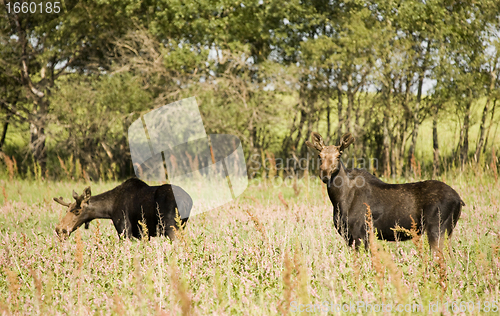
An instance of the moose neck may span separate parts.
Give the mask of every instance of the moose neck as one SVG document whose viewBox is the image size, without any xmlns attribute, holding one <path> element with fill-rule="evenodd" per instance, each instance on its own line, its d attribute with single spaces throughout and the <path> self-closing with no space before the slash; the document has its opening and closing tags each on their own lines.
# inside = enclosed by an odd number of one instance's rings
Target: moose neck
<svg viewBox="0 0 500 316">
<path fill-rule="evenodd" d="M 329 195 L 332 200 L 333 197 L 335 201 L 339 201 L 340 197 L 348 190 L 352 188 L 351 179 L 350 180 L 347 174 L 347 170 L 341 160 L 339 163 L 339 169 L 336 173 L 332 174 L 330 178 L 327 186 Z"/>
<path fill-rule="evenodd" d="M 111 215 L 113 210 L 113 206 L 115 203 L 115 198 L 116 194 L 111 190 L 95 196 L 92 196 L 89 201 L 89 207 L 91 210 L 93 219 L 94 218 L 111 219 Z"/>
</svg>

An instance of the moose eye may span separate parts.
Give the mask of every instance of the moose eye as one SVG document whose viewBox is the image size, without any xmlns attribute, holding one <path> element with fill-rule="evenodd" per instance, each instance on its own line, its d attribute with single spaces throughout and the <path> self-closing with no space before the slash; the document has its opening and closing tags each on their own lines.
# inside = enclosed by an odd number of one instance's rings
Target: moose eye
<svg viewBox="0 0 500 316">
<path fill-rule="evenodd" d="M 76 215 L 79 215 L 81 210 L 79 209 L 74 209 L 70 212 L 72 212 Z"/>
</svg>

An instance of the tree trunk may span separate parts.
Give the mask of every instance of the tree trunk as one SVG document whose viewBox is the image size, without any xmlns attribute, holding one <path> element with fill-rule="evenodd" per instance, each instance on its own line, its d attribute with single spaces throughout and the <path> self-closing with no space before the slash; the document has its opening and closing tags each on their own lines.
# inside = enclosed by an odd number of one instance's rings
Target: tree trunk
<svg viewBox="0 0 500 316">
<path fill-rule="evenodd" d="M 407 139 L 407 135 L 406 135 L 408 128 L 409 124 L 409 120 L 411 115 L 409 107 L 410 99 L 410 87 L 411 81 L 409 76 L 406 76 L 406 85 L 405 97 L 402 105 L 404 109 L 404 118 L 400 124 L 399 147 L 397 161 L 398 161 L 397 170 L 398 168 L 397 175 L 402 175 L 404 167 L 405 157 L 405 151 Z"/>
<path fill-rule="evenodd" d="M 346 92 L 347 96 L 347 106 L 345 118 L 345 122 L 346 132 L 348 132 L 352 133 L 352 127 L 351 118 L 354 105 L 354 94 L 352 86 L 352 75 L 350 74 L 348 75 L 347 90 Z"/>
<path fill-rule="evenodd" d="M 46 169 L 46 150 L 45 146 L 46 142 L 46 136 L 44 131 L 44 127 L 37 126 L 33 123 L 30 123 L 30 140 L 29 147 L 33 155 L 34 160 L 40 167 L 43 175 Z"/>
<path fill-rule="evenodd" d="M 306 122 L 308 118 L 306 117 L 308 116 L 307 113 L 304 108 L 305 106 L 303 103 L 303 107 L 300 112 L 301 116 L 299 125 L 297 129 L 298 131 L 297 137 L 294 142 L 293 146 L 292 151 L 297 151 L 298 147 L 298 145 L 302 137 L 302 133 L 304 125 Z"/>
<path fill-rule="evenodd" d="M 42 174 L 45 174 L 46 166 L 47 155 L 46 148 L 46 136 L 45 132 L 46 122 L 48 113 L 48 101 L 47 101 L 40 98 L 34 102 L 34 106 L 33 115 L 37 119 L 30 122 L 30 138 L 29 147 L 35 161 L 40 167 Z"/>
<path fill-rule="evenodd" d="M 409 150 L 408 157 L 408 163 L 410 167 L 411 171 L 413 167 L 411 164 L 411 160 L 414 155 L 417 140 L 418 136 L 420 121 L 419 114 L 421 102 L 422 95 L 423 83 L 424 78 L 427 64 L 427 57 L 430 51 L 430 45 L 431 45 L 430 41 L 427 41 L 427 47 L 425 52 L 422 58 L 423 60 L 419 75 L 417 97 L 416 104 L 413 113 L 414 126 L 412 134 L 412 139 Z"/>
<path fill-rule="evenodd" d="M 11 115 L 9 114 L 7 114 L 7 116 L 6 120 L 3 125 L 2 136 L 1 134 L 0 143 L 0 151 L 1 151 L 3 146 L 5 142 L 7 131 Z"/>
<path fill-rule="evenodd" d="M 412 138 L 409 149 L 408 156 L 408 165 L 411 172 L 413 167 L 411 162 L 414 155 L 417 140 L 418 136 L 420 121 L 419 115 L 421 100 L 423 85 L 424 74 L 422 70 L 419 78 L 418 87 L 417 98 L 415 108 L 413 112 L 413 117 L 414 125 L 412 133 Z"/>
<path fill-rule="evenodd" d="M 418 136 L 419 126 L 420 122 L 419 121 L 419 115 L 420 103 L 419 96 L 421 92 L 421 89 L 419 88 L 419 95 L 417 95 L 417 100 L 413 114 L 413 118 L 414 124 L 412 133 L 412 137 L 409 149 L 407 163 L 408 161 L 409 170 L 412 171 L 413 167 L 411 162 L 414 155 L 417 140 Z M 420 81 L 419 83 L 419 87 L 421 86 Z"/>
<path fill-rule="evenodd" d="M 297 111 L 295 111 L 295 115 L 292 121 L 292 125 L 290 129 L 289 134 L 283 141 L 282 148 L 282 153 L 284 157 L 288 156 L 290 148 L 289 148 L 292 142 L 292 137 L 293 133 L 297 130 L 297 127 L 295 123 L 299 114 L 299 112 Z"/>
<path fill-rule="evenodd" d="M 305 135 L 305 139 L 302 145 L 300 152 L 300 156 L 302 157 L 306 157 L 307 151 L 307 147 L 305 144 L 305 140 L 307 140 L 312 131 L 313 122 L 319 120 L 313 120 L 315 119 L 311 117 L 307 122 L 307 130 Z"/>
<path fill-rule="evenodd" d="M 489 110 L 489 107 L 491 99 L 491 94 L 493 90 L 495 87 L 496 79 L 496 75 L 495 70 L 494 70 L 490 72 L 490 85 L 488 89 L 488 95 L 485 106 L 483 110 L 481 121 L 480 130 L 480 134 L 479 139 L 474 157 L 477 163 L 478 161 L 479 163 L 481 152 L 481 151 L 484 141 L 486 126 L 485 128 L 487 114 Z"/>
<path fill-rule="evenodd" d="M 327 109 L 326 107 L 327 113 L 327 136 L 326 138 L 327 144 L 330 144 L 331 134 L 331 128 L 330 123 L 331 125 L 330 112 L 330 96 L 328 92 L 326 101 L 327 105 Z"/>
<path fill-rule="evenodd" d="M 386 105 L 384 110 L 383 127 L 383 173 L 386 178 L 390 177 L 391 172 L 390 165 L 390 146 L 389 123 L 389 116 L 391 104 L 391 91 L 392 90 L 388 89 L 387 94 Z"/>
<path fill-rule="evenodd" d="M 479 140 L 477 144 L 476 150 L 474 156 L 475 161 L 479 163 L 481 152 L 482 146 L 483 146 L 486 128 L 485 124 L 486 122 L 487 112 L 488 114 L 489 108 L 490 99 L 489 96 L 484 107 L 481 119 Z"/>
<path fill-rule="evenodd" d="M 338 98 L 338 125 L 337 142 L 339 141 L 343 131 L 343 125 L 344 123 L 342 110 L 343 106 L 342 101 L 342 88 L 339 86 L 337 86 Z"/>
<path fill-rule="evenodd" d="M 359 138 L 363 133 L 359 123 L 360 121 L 362 109 L 361 111 L 361 93 L 359 93 L 358 96 L 358 104 L 355 111 L 355 116 L 354 127 L 352 132 L 354 136 L 354 137 Z M 361 154 L 363 146 L 363 143 L 359 141 L 354 143 L 354 151 L 355 155 Z"/>
<path fill-rule="evenodd" d="M 439 109 L 437 105 L 435 108 L 433 119 L 433 157 L 433 174 L 432 178 L 434 179 L 438 177 L 439 175 L 439 170 L 440 166 L 439 161 L 439 149 L 438 138 L 437 125 L 438 111 Z"/>
<path fill-rule="evenodd" d="M 390 151 L 389 153 L 390 138 L 388 130 L 388 124 L 389 118 L 386 110 L 384 114 L 383 125 L 383 174 L 387 179 L 390 175 Z"/>
<path fill-rule="evenodd" d="M 469 99 L 466 104 L 466 109 L 464 118 L 463 133 L 463 139 L 462 143 L 460 147 L 460 163 L 462 168 L 464 167 L 467 162 L 468 158 L 469 143 L 469 139 L 470 117 L 470 110 L 472 101 L 473 100 Z"/>
<path fill-rule="evenodd" d="M 486 134 L 485 142 L 483 148 L 483 154 L 485 153 L 487 146 L 489 138 L 491 127 L 493 124 L 493 120 L 495 112 L 496 105 L 497 103 L 497 99 L 495 99 L 493 103 L 492 111 L 490 120 L 490 124 L 489 124 L 487 133 Z"/>
</svg>

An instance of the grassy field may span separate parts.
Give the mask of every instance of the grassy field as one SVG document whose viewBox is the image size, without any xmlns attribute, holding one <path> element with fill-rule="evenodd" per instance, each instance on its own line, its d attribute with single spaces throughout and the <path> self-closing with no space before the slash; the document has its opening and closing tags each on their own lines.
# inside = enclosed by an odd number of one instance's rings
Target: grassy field
<svg viewBox="0 0 500 316">
<path fill-rule="evenodd" d="M 68 201 L 72 188 L 80 193 L 87 184 L 83 182 L 32 182 L 6 179 L 0 180 L 0 315 L 49 315 L 197 315 L 360 314 L 482 314 L 486 311 L 496 315 L 500 307 L 500 185 L 490 170 L 469 170 L 465 172 L 448 172 L 441 179 L 456 189 L 466 204 L 443 261 L 432 259 L 424 238 L 402 243 L 374 242 L 371 251 L 356 252 L 347 246 L 333 227 L 332 208 L 324 187 L 316 181 L 300 182 L 297 189 L 254 181 L 242 196 L 221 208 L 191 218 L 177 242 L 171 243 L 167 238 L 153 238 L 149 241 L 119 240 L 110 220 L 92 221 L 89 231 L 81 228 L 65 242 L 59 242 L 53 229 L 64 213 L 64 208 L 51 200 L 53 196 L 62 196 Z M 92 183 L 92 191 L 96 194 L 112 188 L 119 183 Z"/>
</svg>

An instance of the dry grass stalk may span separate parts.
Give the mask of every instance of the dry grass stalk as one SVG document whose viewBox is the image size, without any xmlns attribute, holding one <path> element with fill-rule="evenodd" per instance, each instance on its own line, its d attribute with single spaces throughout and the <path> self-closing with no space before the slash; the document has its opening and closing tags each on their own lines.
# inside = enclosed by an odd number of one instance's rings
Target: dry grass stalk
<svg viewBox="0 0 500 316">
<path fill-rule="evenodd" d="M 126 310 L 125 312 L 123 301 L 120 296 L 116 293 L 116 289 L 113 298 L 113 309 L 116 315 L 123 316 L 121 315 L 126 315 Z"/>
<path fill-rule="evenodd" d="M 355 278 L 356 287 L 356 291 L 359 297 L 360 293 L 361 286 L 360 288 L 360 271 L 359 267 L 361 263 L 359 261 L 359 252 L 353 252 L 352 254 L 353 262 L 352 266 Z"/>
<path fill-rule="evenodd" d="M 8 198 L 8 196 L 6 192 L 5 186 L 1 185 L 2 191 L 2 193 L 4 197 L 4 201 L 7 202 Z"/>
<path fill-rule="evenodd" d="M 321 183 L 320 185 L 321 189 L 322 196 L 325 204 L 328 204 L 328 198 L 326 190 L 326 184 Z"/>
<path fill-rule="evenodd" d="M 271 180 L 275 177 L 277 173 L 276 162 L 274 153 L 269 153 L 267 150 L 266 152 L 266 156 L 269 161 L 270 165 L 269 172 L 269 179 L 271 179 Z"/>
<path fill-rule="evenodd" d="M 284 265 L 284 269 L 282 273 L 283 279 L 283 290 L 284 288 L 283 298 L 278 307 L 280 314 L 287 315 L 291 312 L 289 310 L 294 296 L 296 295 L 298 301 L 302 304 L 306 304 L 310 303 L 310 299 L 309 295 L 308 286 L 309 281 L 305 262 L 301 250 L 301 245 L 297 242 L 295 246 L 295 250 L 292 261 L 289 250 L 285 250 Z M 295 276 L 295 280 L 291 279 Z M 294 294 L 295 289 L 295 295 Z"/>
<path fill-rule="evenodd" d="M 416 247 L 421 258 L 422 258 L 424 252 L 422 239 L 422 235 L 421 235 L 416 222 L 410 214 L 411 222 L 412 222 L 410 231 L 409 232 L 412 242 Z"/>
<path fill-rule="evenodd" d="M 492 161 L 490 165 L 491 169 L 492 169 L 495 180 L 495 185 L 498 181 L 498 177 L 497 164 L 497 159 L 495 151 L 495 147 L 493 145 L 492 150 Z"/>
<path fill-rule="evenodd" d="M 260 208 L 264 207 L 263 206 L 255 197 L 251 196 L 247 196 L 245 197 L 251 200 Z"/>
<path fill-rule="evenodd" d="M 161 305 L 155 304 L 155 308 L 156 314 L 158 316 L 169 316 L 170 314 L 168 313 L 159 306 Z"/>
<path fill-rule="evenodd" d="M 294 178 L 292 186 L 293 190 L 294 190 L 295 196 L 299 196 L 300 192 L 301 192 L 301 188 L 298 187 L 298 183 L 297 178 L 296 176 L 292 177 Z"/>
<path fill-rule="evenodd" d="M 188 242 L 186 234 L 184 230 L 186 223 L 182 224 L 182 220 L 179 213 L 177 208 L 175 208 L 176 214 L 175 218 L 174 219 L 176 223 L 176 226 L 171 226 L 177 239 L 178 239 L 184 243 Z"/>
<path fill-rule="evenodd" d="M 8 305 L 4 303 L 1 300 L 0 302 L 0 315 L 4 316 L 5 315 L 12 315 L 9 310 L 9 309 Z"/>
<path fill-rule="evenodd" d="M 253 214 L 247 209 L 245 210 L 248 215 L 253 222 L 257 231 L 259 231 L 263 236 L 265 240 L 266 232 L 262 224 L 257 217 Z"/>
<path fill-rule="evenodd" d="M 60 156 L 58 154 L 57 156 L 61 167 L 64 171 L 66 173 L 67 179 L 71 179 L 71 175 L 67 168 L 66 167 L 64 162 Z"/>
<path fill-rule="evenodd" d="M 416 160 L 414 155 L 412 152 L 411 163 L 411 167 L 413 171 L 415 179 L 417 179 L 421 178 L 421 166 L 420 162 L 416 162 Z"/>
<path fill-rule="evenodd" d="M 77 288 L 78 298 L 78 306 L 82 308 L 81 301 L 81 284 L 82 276 L 81 272 L 83 265 L 83 243 L 80 230 L 77 230 L 75 234 L 76 234 L 76 246 L 75 257 L 76 265 L 77 265 L 75 273 L 77 274 L 78 282 Z"/>
<path fill-rule="evenodd" d="M 13 161 L 9 156 L 2 152 L 0 152 L 0 158 L 2 158 L 5 163 L 6 164 L 9 176 L 9 178 L 12 182 L 15 173 L 15 169 L 18 167 L 14 168 L 14 163 Z"/>
<path fill-rule="evenodd" d="M 13 162 L 14 171 L 14 175 L 18 173 L 18 169 L 17 162 L 14 156 L 12 156 L 11 159 Z"/>
<path fill-rule="evenodd" d="M 372 265 L 374 268 L 376 273 L 375 277 L 378 284 L 382 299 L 385 304 L 385 297 L 383 289 L 384 289 L 384 284 L 385 270 L 382 264 L 378 248 L 378 245 L 375 239 L 375 235 L 371 210 L 370 206 L 364 202 L 367 208 L 366 215 L 365 223 L 366 222 L 368 236 L 368 240 L 371 257 Z"/>
<path fill-rule="evenodd" d="M 135 284 L 134 287 L 136 295 L 137 296 L 139 301 L 142 301 L 143 283 L 141 272 L 141 267 L 139 259 L 136 255 L 133 259 L 133 268 L 134 266 L 133 279 Z"/>
<path fill-rule="evenodd" d="M 283 281 L 283 285 L 284 291 L 283 298 L 281 302 L 278 307 L 278 308 L 282 315 L 288 315 L 293 293 L 292 276 L 294 268 L 291 260 L 290 259 L 290 255 L 288 249 L 285 253 L 284 262 L 283 260 L 284 265 L 284 269 L 282 273 Z"/>
<path fill-rule="evenodd" d="M 179 270 L 177 266 L 177 261 L 174 256 L 171 261 L 171 272 L 170 276 L 172 284 L 176 291 L 177 297 L 179 298 L 181 307 L 182 315 L 192 315 L 192 303 L 191 298 L 188 292 L 188 287 L 185 282 L 181 277 Z"/>
<path fill-rule="evenodd" d="M 495 258 L 500 256 L 500 234 L 496 234 L 497 240 L 497 242 L 493 242 L 491 245 L 493 257 Z"/>
<path fill-rule="evenodd" d="M 423 240 L 419 230 L 416 222 L 410 214 L 411 221 L 412 223 L 411 225 L 411 229 L 409 230 L 398 225 L 393 229 L 394 233 L 402 232 L 411 237 L 412 242 L 415 246 L 417 249 L 420 258 L 423 259 L 425 253 L 424 250 Z"/>
<path fill-rule="evenodd" d="M 76 244 L 75 259 L 77 266 L 77 272 L 79 273 L 81 270 L 83 266 L 83 244 L 81 236 L 80 230 L 77 230 L 75 233 L 76 236 L 75 241 L 76 239 Z"/>
<path fill-rule="evenodd" d="M 77 158 L 75 162 L 74 175 L 75 173 L 75 180 L 79 180 L 83 175 L 83 171 L 82 166 L 79 159 Z"/>
<path fill-rule="evenodd" d="M 223 279 L 222 279 L 220 270 L 217 266 L 215 269 L 214 282 L 215 292 L 219 306 L 223 306 L 225 302 L 225 294 L 224 292 L 226 288 L 224 285 Z"/>
<path fill-rule="evenodd" d="M 141 229 L 140 233 L 141 235 L 141 240 L 148 241 L 149 239 L 149 231 L 147 226 L 145 222 L 144 216 L 142 216 L 142 220 L 139 220 L 138 223 L 140 225 Z"/>
<path fill-rule="evenodd" d="M 4 266 L 3 270 L 7 277 L 8 288 L 9 290 L 10 295 L 10 299 L 11 305 L 12 303 L 17 311 L 19 299 L 19 291 L 21 287 L 19 283 L 18 276 L 15 272 L 11 270 Z"/>
<path fill-rule="evenodd" d="M 90 183 L 91 181 L 89 176 L 87 172 L 83 169 L 82 170 L 82 176 L 86 183 Z"/>
<path fill-rule="evenodd" d="M 280 193 L 279 191 L 278 196 L 279 199 L 287 209 L 289 209 L 289 205 L 284 198 L 281 191 Z"/>
<path fill-rule="evenodd" d="M 296 280 L 295 284 L 295 288 L 297 288 L 297 295 L 301 304 L 308 304 L 310 301 L 308 289 L 308 277 L 306 267 L 303 256 L 301 250 L 301 245 L 297 242 L 295 247 L 294 260 L 295 269 L 297 272 Z"/>
<path fill-rule="evenodd" d="M 395 263 L 392 259 L 389 253 L 381 249 L 379 254 L 383 261 L 383 263 L 387 269 L 389 274 L 391 277 L 391 281 L 396 289 L 399 299 L 399 303 L 403 304 L 406 300 L 407 292 L 405 288 L 403 287 L 402 276 L 403 275 L 402 271 L 398 269 Z"/>
<path fill-rule="evenodd" d="M 191 260 L 193 259 L 193 254 L 190 249 L 191 249 L 191 241 L 188 237 L 185 231 L 185 229 L 186 223 L 182 224 L 182 220 L 180 216 L 177 207 L 176 210 L 176 216 L 174 219 L 176 223 L 176 226 L 170 226 L 173 230 L 176 239 L 180 241 L 183 246 L 184 250 Z"/>
<path fill-rule="evenodd" d="M 96 224 L 95 223 L 96 228 L 94 234 L 94 240 L 96 244 L 99 244 L 101 241 L 100 223 L 100 221 L 99 220 L 95 220 Z"/>
<path fill-rule="evenodd" d="M 447 268 L 444 257 L 443 253 L 439 248 L 436 252 L 437 260 L 437 269 L 439 276 L 439 283 L 442 289 L 442 294 L 444 295 L 446 291 L 448 286 L 447 281 Z"/>
<path fill-rule="evenodd" d="M 30 269 L 30 273 L 34 281 L 35 290 L 35 294 L 37 298 L 39 305 L 40 310 L 41 310 L 43 305 L 42 294 L 42 283 L 36 272 L 36 271 L 31 268 Z"/>
</svg>

